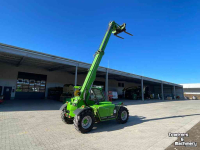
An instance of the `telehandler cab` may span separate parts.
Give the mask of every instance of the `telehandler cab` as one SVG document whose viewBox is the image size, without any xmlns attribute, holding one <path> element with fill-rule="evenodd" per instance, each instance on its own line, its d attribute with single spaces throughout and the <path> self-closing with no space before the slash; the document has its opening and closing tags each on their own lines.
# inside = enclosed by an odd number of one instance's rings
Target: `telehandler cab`
<svg viewBox="0 0 200 150">
<path fill-rule="evenodd" d="M 106 101 L 106 98 L 105 98 L 101 88 L 96 88 L 92 87 L 92 85 L 96 77 L 96 73 L 100 63 L 103 55 L 104 55 L 104 51 L 111 35 L 112 33 L 116 36 L 123 39 L 122 37 L 118 36 L 119 33 L 124 32 L 132 36 L 133 35 L 127 32 L 126 31 L 126 24 L 121 25 L 121 26 L 116 23 L 113 21 L 109 23 L 109 26 L 107 31 L 99 48 L 95 54 L 95 57 L 82 86 L 75 86 L 74 89 L 75 87 L 74 97 L 69 100 L 71 101 L 66 101 L 66 102 L 61 108 L 62 111 L 61 116 L 62 119 L 65 123 L 70 124 L 74 123 L 76 130 L 82 133 L 86 133 L 92 130 L 94 123 L 97 122 L 103 121 L 112 120 L 116 119 L 116 121 L 122 124 L 127 122 L 127 121 L 129 117 L 129 113 L 126 107 L 124 107 L 122 101 L 117 104 L 112 104 L 112 102 Z"/>
</svg>

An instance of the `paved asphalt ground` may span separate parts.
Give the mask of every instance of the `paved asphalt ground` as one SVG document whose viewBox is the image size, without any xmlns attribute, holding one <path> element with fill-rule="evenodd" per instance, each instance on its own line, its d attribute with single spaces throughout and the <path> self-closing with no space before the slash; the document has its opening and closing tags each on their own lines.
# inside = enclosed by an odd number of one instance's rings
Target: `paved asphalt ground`
<svg viewBox="0 0 200 150">
<path fill-rule="evenodd" d="M 200 145 L 200 122 L 198 123 L 188 131 L 187 130 L 187 134 L 190 136 L 186 137 L 178 137 L 176 141 L 176 142 L 180 142 L 182 141 L 188 144 L 188 142 L 196 142 L 197 146 L 191 145 L 193 146 L 188 145 L 190 146 L 183 146 L 185 145 L 181 146 L 183 145 L 179 146 L 181 145 L 178 146 L 174 144 L 174 142 L 165 150 L 198 150 Z"/>
<path fill-rule="evenodd" d="M 62 104 L 61 102 L 50 100 L 10 100 L 0 105 L 0 149 L 3 150 L 61 150 L 103 150 L 150 150 L 165 149 L 178 138 L 172 137 L 168 137 L 168 133 L 183 133 L 187 131 L 200 121 L 200 100 L 188 100 L 166 101 L 139 101 L 123 100 L 129 110 L 130 116 L 129 121 L 125 124 L 117 124 L 115 120 L 101 123 L 95 124 L 93 131 L 87 134 L 82 134 L 76 131 L 73 125 L 67 125 L 62 122 L 60 118 L 60 111 L 59 109 Z M 198 145 L 197 149 L 200 149 L 200 145 Z"/>
</svg>

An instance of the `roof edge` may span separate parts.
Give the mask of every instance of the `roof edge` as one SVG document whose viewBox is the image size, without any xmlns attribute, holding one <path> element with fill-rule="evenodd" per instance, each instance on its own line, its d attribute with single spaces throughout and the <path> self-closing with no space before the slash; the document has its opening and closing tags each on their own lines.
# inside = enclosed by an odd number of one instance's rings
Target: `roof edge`
<svg viewBox="0 0 200 150">
<path fill-rule="evenodd" d="M 9 48 L 12 48 L 16 50 L 16 49 L 20 51 L 22 51 L 26 53 L 29 53 L 42 56 L 44 57 L 48 57 L 56 59 L 63 60 L 68 62 L 72 62 L 78 65 L 81 64 L 87 66 L 89 65 L 90 67 L 91 64 L 75 60 L 62 57 L 58 56 L 45 53 L 39 52 L 32 50 L 24 48 L 19 47 L 6 44 L 2 43 L 0 43 L 0 47 L 1 46 Z M 177 84 L 165 81 L 164 81 L 157 79 L 152 78 L 139 75 L 131 73 L 118 70 L 112 69 L 113 68 L 108 68 L 100 66 L 99 67 L 98 69 L 102 70 L 102 69 L 106 71 L 108 69 L 110 73 L 115 73 L 123 75 L 124 74 L 125 76 L 125 74 L 131 77 L 133 77 L 141 79 L 143 78 L 144 80 L 147 79 L 148 81 L 157 82 L 165 84 L 174 85 L 181 87 L 183 86 L 181 84 Z"/>
</svg>

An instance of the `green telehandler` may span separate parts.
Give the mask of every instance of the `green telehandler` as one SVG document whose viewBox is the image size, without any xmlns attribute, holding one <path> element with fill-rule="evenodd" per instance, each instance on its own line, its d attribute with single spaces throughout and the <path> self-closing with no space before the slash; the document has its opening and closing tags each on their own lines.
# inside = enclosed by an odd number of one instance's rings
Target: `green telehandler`
<svg viewBox="0 0 200 150">
<path fill-rule="evenodd" d="M 67 124 L 74 124 L 76 130 L 82 133 L 86 133 L 92 130 L 94 123 L 97 122 L 103 121 L 112 120 L 116 119 L 116 121 L 122 124 L 127 122 L 129 117 L 129 113 L 127 108 L 125 107 L 124 106 L 122 102 L 117 103 L 119 104 L 114 104 L 111 102 L 106 100 L 101 88 L 98 88 L 92 87 L 92 85 L 96 77 L 96 73 L 102 58 L 104 54 L 104 51 L 111 35 L 112 33 L 116 36 L 123 39 L 122 37 L 118 36 L 119 33 L 124 32 L 132 36 L 133 35 L 127 32 L 126 31 L 126 24 L 119 25 L 113 21 L 109 23 L 109 26 L 107 31 L 99 48 L 95 54 L 95 57 L 82 86 L 75 86 L 74 89 L 75 87 L 74 97 L 67 101 L 66 102 L 61 108 L 62 112 L 61 113 L 61 117 L 63 121 Z"/>
</svg>

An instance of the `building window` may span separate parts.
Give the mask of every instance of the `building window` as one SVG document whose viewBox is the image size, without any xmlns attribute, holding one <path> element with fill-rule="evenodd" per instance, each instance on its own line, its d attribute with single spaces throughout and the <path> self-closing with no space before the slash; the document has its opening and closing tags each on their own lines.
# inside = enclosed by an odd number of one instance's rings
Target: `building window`
<svg viewBox="0 0 200 150">
<path fill-rule="evenodd" d="M 46 85 L 46 75 L 41 75 L 29 73 L 19 72 L 18 75 L 17 83 L 16 88 L 16 92 L 40 92 L 45 93 Z"/>
<path fill-rule="evenodd" d="M 119 87 L 124 87 L 124 83 L 120 83 L 119 81 L 118 86 Z"/>
<path fill-rule="evenodd" d="M 18 79 L 17 84 L 16 92 L 45 92 L 45 83 L 46 85 L 45 81 L 38 81 L 34 82 L 36 81 L 32 79 L 31 78 L 30 83 L 28 79 Z"/>
</svg>

